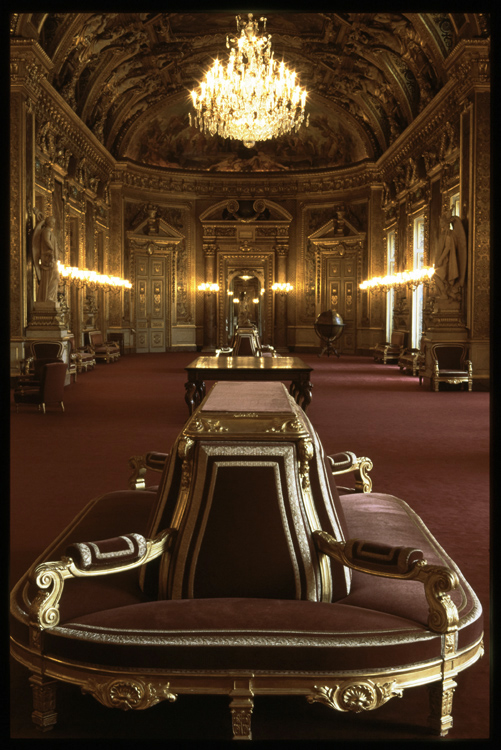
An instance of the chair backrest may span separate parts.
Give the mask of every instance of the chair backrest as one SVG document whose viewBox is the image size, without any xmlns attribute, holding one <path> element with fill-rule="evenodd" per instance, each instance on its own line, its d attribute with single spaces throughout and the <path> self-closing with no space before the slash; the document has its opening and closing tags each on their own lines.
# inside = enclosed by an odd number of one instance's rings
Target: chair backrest
<svg viewBox="0 0 501 750">
<path fill-rule="evenodd" d="M 235 334 L 233 356 L 260 356 L 260 340 L 257 331 L 254 327 L 239 327 Z"/>
<path fill-rule="evenodd" d="M 103 344 L 104 343 L 102 331 L 89 331 L 88 334 L 89 342 L 91 346 L 99 346 Z"/>
<path fill-rule="evenodd" d="M 42 401 L 45 403 L 60 402 L 64 400 L 64 387 L 67 371 L 67 365 L 63 362 L 50 363 L 45 365 L 42 375 L 41 388 Z"/>
<path fill-rule="evenodd" d="M 465 369 L 465 361 L 467 357 L 467 347 L 465 344 L 457 343 L 437 343 L 432 345 L 432 357 L 438 361 L 439 369 L 450 370 L 460 370 Z"/>
<path fill-rule="evenodd" d="M 397 346 L 401 347 L 405 346 L 406 332 L 402 331 L 393 331 L 391 335 L 391 342 L 390 342 L 393 346 Z"/>
<path fill-rule="evenodd" d="M 33 341 L 31 344 L 32 355 L 37 359 L 54 359 L 52 360 L 62 359 L 63 353 L 63 344 L 59 341 L 47 341 Z"/>
<path fill-rule="evenodd" d="M 61 359 L 53 358 L 39 358 L 35 359 L 33 364 L 34 372 L 34 379 L 41 382 L 43 378 L 44 370 L 45 366 L 52 363 L 62 363 Z"/>
<path fill-rule="evenodd" d="M 325 559 L 320 563 L 311 534 L 314 529 L 323 529 L 339 540 L 344 539 L 344 521 L 335 485 L 326 467 L 322 447 L 304 412 L 294 403 L 281 383 L 219 383 L 215 385 L 206 400 L 187 423 L 171 452 L 148 531 L 150 538 L 166 527 L 178 529 L 173 547 L 159 565 L 158 578 L 149 579 L 149 565 L 142 578 L 149 593 L 157 585 L 159 598 L 248 597 L 334 601 L 347 595 L 351 580 L 346 569 Z"/>
</svg>

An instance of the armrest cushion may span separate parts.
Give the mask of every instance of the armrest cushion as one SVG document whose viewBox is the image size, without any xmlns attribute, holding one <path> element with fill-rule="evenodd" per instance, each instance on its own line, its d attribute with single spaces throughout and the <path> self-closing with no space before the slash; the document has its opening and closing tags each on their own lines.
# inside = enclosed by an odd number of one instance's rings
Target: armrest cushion
<svg viewBox="0 0 501 750">
<path fill-rule="evenodd" d="M 354 465 L 356 461 L 356 457 L 354 453 L 347 451 L 327 456 L 331 464 L 332 472 L 335 473 L 339 471 L 345 471 L 349 469 Z"/>
<path fill-rule="evenodd" d="M 144 537 L 134 533 L 95 542 L 75 543 L 69 546 L 65 554 L 72 558 L 76 567 L 85 571 L 110 569 L 116 566 L 120 566 L 134 562 L 142 557 L 146 551 L 146 541 Z"/>
<path fill-rule="evenodd" d="M 162 472 L 165 466 L 166 461 L 170 455 L 167 453 L 151 452 L 147 452 L 145 456 L 145 462 L 146 468 L 155 471 Z"/>
<path fill-rule="evenodd" d="M 347 541 L 344 551 L 346 555 L 353 563 L 371 571 L 378 572 L 393 572 L 399 574 L 404 574 L 410 571 L 417 561 L 423 560 L 423 553 L 421 550 L 409 547 L 393 547 L 379 543 L 356 539 L 352 539 Z"/>
</svg>

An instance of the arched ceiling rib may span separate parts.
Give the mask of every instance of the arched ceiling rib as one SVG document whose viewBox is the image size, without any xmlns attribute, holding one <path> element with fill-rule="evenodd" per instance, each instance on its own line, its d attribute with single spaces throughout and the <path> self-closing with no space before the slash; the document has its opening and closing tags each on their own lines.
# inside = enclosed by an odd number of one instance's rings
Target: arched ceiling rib
<svg viewBox="0 0 501 750">
<path fill-rule="evenodd" d="M 114 157 L 192 169 L 293 169 L 340 166 L 366 158 L 378 158 L 447 82 L 444 61 L 462 36 L 484 36 L 488 34 L 486 15 L 431 13 L 260 13 L 267 16 L 267 32 L 271 34 L 275 56 L 294 68 L 309 93 L 310 130 L 302 128 L 297 136 L 284 136 L 276 141 L 258 145 L 243 160 L 239 144 L 203 136 L 188 124 L 189 90 L 195 87 L 215 57 L 226 55 L 226 35 L 235 33 L 235 17 L 229 13 L 48 13 L 12 14 L 11 31 L 14 35 L 36 39 L 54 63 L 50 81 Z"/>
</svg>

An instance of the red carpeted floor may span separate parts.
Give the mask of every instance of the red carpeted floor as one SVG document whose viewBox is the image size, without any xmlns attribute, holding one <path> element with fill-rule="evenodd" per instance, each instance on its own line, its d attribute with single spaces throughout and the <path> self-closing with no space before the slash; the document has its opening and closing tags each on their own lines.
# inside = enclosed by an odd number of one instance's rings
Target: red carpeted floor
<svg viewBox="0 0 501 750">
<path fill-rule="evenodd" d="M 312 355 L 299 355 L 312 366 L 313 399 L 307 413 L 318 431 L 328 454 L 347 449 L 373 459 L 373 490 L 401 496 L 412 506 L 459 566 L 483 604 L 487 631 L 489 613 L 489 393 L 462 392 L 453 387 L 436 394 L 413 378 L 401 374 L 396 366 L 375 364 L 367 357 L 318 358 Z M 65 413 L 52 406 L 45 416 L 32 407 L 21 406 L 18 414 L 11 406 L 11 584 L 15 581 L 92 496 L 127 487 L 129 456 L 152 450 L 167 452 L 189 414 L 184 399 L 185 366 L 196 357 L 196 353 L 171 353 L 162 355 L 128 355 L 113 365 L 101 365 L 65 389 Z M 13 661 L 11 669 L 11 737 L 47 739 L 70 738 L 114 738 L 179 740 L 231 738 L 227 697 L 182 697 L 173 705 L 162 704 L 144 712 L 110 711 L 73 687 L 63 686 L 59 692 L 59 722 L 53 731 L 43 735 L 31 727 L 31 698 L 27 670 Z M 427 739 L 427 688 L 416 688 L 374 712 L 361 715 L 338 714 L 318 705 L 309 706 L 303 698 L 258 698 L 253 717 L 254 739 L 382 740 Z M 485 658 L 459 676 L 454 699 L 454 726 L 449 739 L 484 739 L 489 737 L 489 653 L 487 633 Z"/>
</svg>

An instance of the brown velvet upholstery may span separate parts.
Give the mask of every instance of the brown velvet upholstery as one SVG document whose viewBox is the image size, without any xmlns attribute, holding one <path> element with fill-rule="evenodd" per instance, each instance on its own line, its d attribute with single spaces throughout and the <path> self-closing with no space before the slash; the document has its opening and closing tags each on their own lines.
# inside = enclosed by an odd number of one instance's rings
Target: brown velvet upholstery
<svg viewBox="0 0 501 750">
<path fill-rule="evenodd" d="M 52 362 L 47 364 L 43 364 L 38 385 L 21 385 L 14 392 L 14 399 L 17 411 L 18 404 L 32 404 L 41 405 L 44 413 L 47 404 L 52 404 L 57 403 L 61 405 L 62 411 L 64 411 L 64 386 L 68 368 L 65 362 Z"/>
<path fill-rule="evenodd" d="M 451 727 L 448 674 L 454 664 L 454 676 L 481 656 L 482 612 L 477 598 L 454 563 L 409 506 L 396 496 L 371 492 L 339 496 L 320 441 L 309 420 L 278 383 L 252 384 L 247 402 L 235 413 L 236 383 L 218 383 L 185 425 L 169 455 L 156 457 L 164 466 L 158 491 L 127 491 L 110 493 L 92 501 L 29 570 L 13 590 L 11 608 L 12 654 L 38 674 L 43 663 L 44 677 L 73 682 L 108 706 L 144 708 L 177 693 L 223 693 L 230 694 L 235 736 L 249 738 L 253 695 L 304 694 L 311 702 L 336 689 L 373 697 L 373 708 L 410 686 L 437 681 L 445 699 L 432 703 L 433 724 L 442 735 Z M 447 591 L 456 575 L 458 585 L 450 591 L 449 614 L 457 608 L 457 626 L 449 619 L 450 632 L 430 625 L 430 593 L 413 574 L 425 569 L 439 574 L 438 589 Z M 49 623 L 40 610 L 42 575 L 58 577 L 69 570 L 59 606 L 59 622 L 48 611 Z M 327 532 L 353 561 L 353 570 L 322 553 L 316 537 Z M 170 539 L 145 566 L 143 547 Z M 333 698 L 328 705 L 341 710 L 361 710 L 357 703 L 340 704 Z M 54 721 L 52 712 L 32 714 L 40 726 Z M 121 562 L 134 560 L 136 567 L 120 568 Z M 329 575 L 333 586 L 326 597 Z"/>
</svg>

